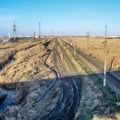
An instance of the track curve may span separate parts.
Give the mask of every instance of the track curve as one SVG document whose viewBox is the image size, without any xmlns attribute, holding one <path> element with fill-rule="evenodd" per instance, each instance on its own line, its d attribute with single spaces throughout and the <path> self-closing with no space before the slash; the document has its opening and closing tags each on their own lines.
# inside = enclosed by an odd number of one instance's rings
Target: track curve
<svg viewBox="0 0 120 120">
<path fill-rule="evenodd" d="M 61 83 L 62 91 L 57 104 L 55 108 L 52 110 L 51 111 L 48 115 L 46 115 L 44 119 L 47 120 L 73 120 L 77 111 L 78 105 L 79 107 L 80 99 L 80 95 L 81 91 L 79 87 L 78 86 L 77 81 L 76 83 L 77 79 L 74 77 L 61 77 L 63 78 L 59 78 L 61 79 Z M 59 73 L 59 75 L 67 74 L 65 69 L 64 68 L 64 67 L 63 68 L 63 69 L 57 67 L 57 63 L 55 62 L 57 62 L 56 55 L 59 59 L 60 58 L 59 53 L 57 51 L 57 45 L 54 49 L 54 59 L 55 65 L 57 69 L 57 70 Z M 60 62 L 59 60 L 60 65 L 63 66 L 65 65 L 62 65 L 62 61 Z"/>
</svg>

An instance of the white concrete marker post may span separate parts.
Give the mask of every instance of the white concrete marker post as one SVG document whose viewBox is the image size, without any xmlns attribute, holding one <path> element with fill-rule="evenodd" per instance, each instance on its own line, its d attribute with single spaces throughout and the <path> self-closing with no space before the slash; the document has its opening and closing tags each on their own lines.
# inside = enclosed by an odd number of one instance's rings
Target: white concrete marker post
<svg viewBox="0 0 120 120">
<path fill-rule="evenodd" d="M 107 56 L 107 24 L 105 27 L 105 35 L 104 48 L 104 73 L 103 86 L 106 86 L 106 70 L 107 66 L 106 62 Z"/>
</svg>

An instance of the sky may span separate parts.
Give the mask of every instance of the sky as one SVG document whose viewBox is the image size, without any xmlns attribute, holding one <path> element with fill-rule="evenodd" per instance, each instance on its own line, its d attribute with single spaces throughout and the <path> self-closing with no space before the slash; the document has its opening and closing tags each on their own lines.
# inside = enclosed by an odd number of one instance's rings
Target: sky
<svg viewBox="0 0 120 120">
<path fill-rule="evenodd" d="M 41 34 L 44 35 L 52 35 L 54 32 L 54 35 L 86 35 L 88 31 L 91 36 L 104 36 L 105 26 L 106 24 L 108 27 L 108 36 L 116 36 L 120 35 L 120 0 L 0 0 L 0 35 L 8 35 L 8 32 L 9 33 L 13 34 L 12 30 L 13 22 L 14 20 L 16 24 L 17 34 L 22 35 L 32 35 L 34 31 L 37 34 L 35 35 L 39 34 L 39 21 L 41 24 Z"/>
</svg>

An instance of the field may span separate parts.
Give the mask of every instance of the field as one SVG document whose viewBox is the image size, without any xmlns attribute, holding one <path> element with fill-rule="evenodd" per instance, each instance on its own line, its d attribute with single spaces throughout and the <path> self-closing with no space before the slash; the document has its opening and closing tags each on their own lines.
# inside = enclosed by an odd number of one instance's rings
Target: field
<svg viewBox="0 0 120 120">
<path fill-rule="evenodd" d="M 54 118 L 58 119 L 62 116 L 66 120 L 66 118 L 70 118 L 76 120 L 119 120 L 120 116 L 120 110 L 116 103 L 118 99 L 117 95 L 111 91 L 108 87 L 103 88 L 101 80 L 96 75 L 100 73 L 93 73 L 83 61 L 81 61 L 81 56 L 76 51 L 76 55 L 73 53 L 75 52 L 73 48 L 65 44 L 65 43 L 61 38 L 69 42 L 77 49 L 83 51 L 88 55 L 98 62 L 103 66 L 104 54 L 104 38 L 96 38 L 88 37 L 90 38 L 82 37 L 67 37 L 55 38 L 52 37 L 48 38 L 44 38 L 40 40 L 32 41 L 15 42 L 11 43 L 5 43 L 0 45 L 0 108 L 0 119 L 5 120 L 13 119 L 14 120 L 43 120 L 47 118 Z M 120 50 L 120 41 L 116 39 L 108 39 L 107 69 L 111 71 L 116 71 L 119 76 L 120 66 L 119 52 Z M 40 101 L 38 99 L 42 96 L 44 96 Z M 48 90 L 50 85 L 53 86 Z M 48 91 L 48 94 L 43 91 Z"/>
<path fill-rule="evenodd" d="M 103 65 L 104 63 L 104 43 L 105 39 L 103 38 L 85 37 L 62 37 L 67 40 L 74 45 L 75 45 L 75 47 L 83 51 L 87 54 L 93 57 Z M 120 39 L 114 39 L 116 38 L 112 39 L 108 38 L 107 41 L 107 69 L 110 70 L 119 71 L 120 69 L 120 53 L 119 55 L 120 51 Z"/>
<path fill-rule="evenodd" d="M 49 69 L 44 66 L 44 60 L 47 56 L 47 50 L 43 44 L 46 40 L 45 38 L 45 40 L 32 42 L 34 41 L 28 42 L 20 42 L 1 44 L 0 47 L 1 59 L 0 63 L 1 67 L 0 76 L 0 92 L 2 92 L 1 97 L 0 95 L 1 100 L 8 94 L 13 96 L 7 99 L 13 99 L 14 96 L 14 107 L 10 108 L 9 109 L 5 116 L 7 116 L 3 119 L 8 119 L 10 116 L 10 114 L 16 115 L 19 111 L 20 117 L 19 119 L 23 119 L 21 117 L 26 116 L 21 112 L 26 111 L 28 111 L 29 107 L 28 106 L 32 105 L 31 100 L 35 100 L 45 88 L 46 88 L 50 81 L 50 79 L 54 77 L 54 75 Z M 21 105 L 21 101 L 24 101 L 25 107 L 23 107 Z M 29 112 L 28 115 L 27 117 L 31 116 Z M 11 95 L 15 93 L 15 95 Z M 1 117 L 3 117 L 2 115 L 1 113 Z M 1 108 L 0 108 L 1 110 L 3 109 Z M 40 79 L 40 83 L 39 81 Z"/>
</svg>

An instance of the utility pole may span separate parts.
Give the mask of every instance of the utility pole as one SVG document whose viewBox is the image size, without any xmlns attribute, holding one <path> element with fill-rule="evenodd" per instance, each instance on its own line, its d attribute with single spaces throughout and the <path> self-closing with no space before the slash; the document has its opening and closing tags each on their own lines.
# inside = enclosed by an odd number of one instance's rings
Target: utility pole
<svg viewBox="0 0 120 120">
<path fill-rule="evenodd" d="M 35 32 L 33 32 L 33 38 L 35 41 Z"/>
<path fill-rule="evenodd" d="M 8 38 L 10 39 L 11 38 L 11 34 L 9 32 L 8 34 Z"/>
<path fill-rule="evenodd" d="M 52 30 L 52 34 L 54 38 L 54 30 Z"/>
<path fill-rule="evenodd" d="M 106 73 L 107 67 L 107 62 L 106 64 L 107 58 L 107 24 L 105 27 L 105 35 L 104 48 L 104 75 L 103 86 L 106 86 L 106 75 L 107 71 Z"/>
<path fill-rule="evenodd" d="M 89 41 L 89 29 L 87 32 L 87 38 Z"/>
<path fill-rule="evenodd" d="M 39 38 L 41 38 L 41 23 L 39 21 Z"/>
<path fill-rule="evenodd" d="M 13 23 L 13 36 L 15 42 L 16 36 L 16 25 L 14 20 Z"/>
<path fill-rule="evenodd" d="M 89 50 L 89 29 L 87 32 L 87 47 Z"/>
</svg>

